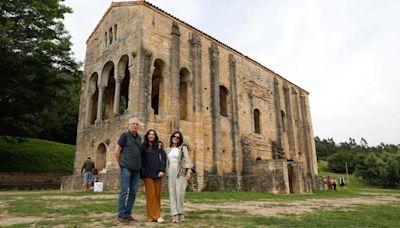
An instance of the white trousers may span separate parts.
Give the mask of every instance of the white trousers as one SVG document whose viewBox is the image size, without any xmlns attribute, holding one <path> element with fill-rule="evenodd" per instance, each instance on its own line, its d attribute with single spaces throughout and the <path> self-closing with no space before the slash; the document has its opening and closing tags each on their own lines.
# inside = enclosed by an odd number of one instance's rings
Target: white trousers
<svg viewBox="0 0 400 228">
<path fill-rule="evenodd" d="M 184 213 L 183 212 L 183 206 L 186 189 L 188 183 L 184 176 L 178 175 L 178 164 L 170 163 L 168 169 L 168 185 L 170 201 L 171 214 L 172 216 L 180 214 Z"/>
</svg>

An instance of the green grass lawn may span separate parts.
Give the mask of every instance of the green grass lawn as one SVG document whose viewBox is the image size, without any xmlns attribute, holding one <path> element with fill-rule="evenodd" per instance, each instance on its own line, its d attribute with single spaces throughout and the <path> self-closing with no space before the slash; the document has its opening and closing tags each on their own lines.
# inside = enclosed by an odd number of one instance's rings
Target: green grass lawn
<svg viewBox="0 0 400 228">
<path fill-rule="evenodd" d="M 11 142 L 4 136 L 0 136 L 0 172 L 72 172 L 75 152 L 75 146 L 66 144 L 36 139 L 27 139 L 21 142 Z"/>
<path fill-rule="evenodd" d="M 168 195 L 164 193 L 162 198 L 162 212 L 167 223 L 163 224 L 146 223 L 146 210 L 144 193 L 139 191 L 134 209 L 134 216 L 141 221 L 129 227 L 137 226 L 184 227 L 399 227 L 400 191 L 376 190 L 375 195 L 366 195 L 363 189 L 354 190 L 350 188 L 346 191 L 337 192 L 327 191 L 301 195 L 275 195 L 267 193 L 237 192 L 188 192 L 185 200 L 186 221 L 179 225 L 170 223 L 171 218 L 169 214 Z M 88 223 L 93 227 L 120 227 L 116 220 L 116 206 L 118 194 L 114 192 L 93 193 L 87 192 L 29 191 L 20 191 L 18 192 L 0 192 L 0 227 L 51 227 L 55 226 L 68 227 L 88 227 Z M 315 206 L 315 210 L 297 214 L 296 211 L 300 210 L 310 200 L 330 201 L 321 207 Z M 362 204 L 363 201 L 376 198 L 377 197 L 392 197 L 393 201 L 380 204 Z M 360 200 L 350 206 L 331 208 L 330 202 L 343 202 L 350 198 Z M 278 208 L 288 208 L 280 213 L 272 215 L 258 215 L 258 210 L 270 211 Z M 265 207 L 253 205 L 258 203 L 267 203 Z M 229 209 L 226 205 L 230 205 Z"/>
</svg>

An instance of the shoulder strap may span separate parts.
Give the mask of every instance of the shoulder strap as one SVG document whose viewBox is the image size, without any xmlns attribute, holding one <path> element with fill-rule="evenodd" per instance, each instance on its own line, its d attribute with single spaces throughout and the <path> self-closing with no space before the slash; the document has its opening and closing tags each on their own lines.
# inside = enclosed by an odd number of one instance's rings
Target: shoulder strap
<svg viewBox="0 0 400 228">
<path fill-rule="evenodd" d="M 183 144 L 182 145 L 180 149 L 181 155 L 181 159 L 182 161 L 184 156 L 183 153 L 183 147 L 187 147 L 187 145 Z"/>
</svg>

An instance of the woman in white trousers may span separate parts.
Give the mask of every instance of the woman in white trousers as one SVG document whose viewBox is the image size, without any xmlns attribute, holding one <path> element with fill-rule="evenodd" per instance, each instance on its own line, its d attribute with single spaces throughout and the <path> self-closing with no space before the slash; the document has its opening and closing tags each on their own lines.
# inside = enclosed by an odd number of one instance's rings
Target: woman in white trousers
<svg viewBox="0 0 400 228">
<path fill-rule="evenodd" d="M 181 222 L 184 220 L 183 207 L 184 199 L 187 185 L 190 178 L 191 178 L 193 166 L 189 157 L 188 148 L 183 142 L 183 136 L 181 132 L 177 131 L 172 134 L 169 141 L 170 142 L 169 146 L 166 150 L 167 158 L 167 165 L 168 185 L 170 201 L 171 208 L 172 222 L 175 223 Z"/>
</svg>

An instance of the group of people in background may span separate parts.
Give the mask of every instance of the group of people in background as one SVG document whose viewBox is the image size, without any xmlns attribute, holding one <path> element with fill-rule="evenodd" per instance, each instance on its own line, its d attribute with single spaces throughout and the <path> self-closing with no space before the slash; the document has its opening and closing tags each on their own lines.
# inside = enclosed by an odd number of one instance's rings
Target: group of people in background
<svg viewBox="0 0 400 228">
<path fill-rule="evenodd" d="M 152 222 L 163 223 L 164 221 L 161 215 L 161 191 L 162 179 L 166 174 L 168 177 L 168 188 L 170 200 L 170 206 L 172 222 L 176 223 L 184 221 L 183 206 L 186 189 L 189 179 L 191 178 L 193 166 L 189 157 L 188 148 L 183 142 L 183 136 L 181 132 L 177 131 L 170 135 L 168 147 L 164 150 L 163 144 L 159 139 L 156 131 L 152 129 L 147 131 L 144 137 L 143 142 L 138 132 L 140 125 L 140 121 L 136 118 L 129 119 L 129 130 L 121 134 L 115 150 L 115 155 L 121 169 L 120 180 L 120 190 L 118 204 L 118 221 L 122 223 L 127 223 L 138 220 L 132 217 L 132 210 L 135 202 L 137 186 L 141 178 L 143 179 L 146 197 L 146 203 L 147 221 Z"/>
<path fill-rule="evenodd" d="M 332 190 L 336 191 L 338 183 L 337 184 L 337 179 L 334 177 L 326 176 L 328 177 L 324 177 L 324 183 L 326 187 L 328 190 Z M 340 175 L 339 180 L 339 185 L 341 189 L 345 187 L 345 181 L 342 175 L 341 177 Z"/>
</svg>

